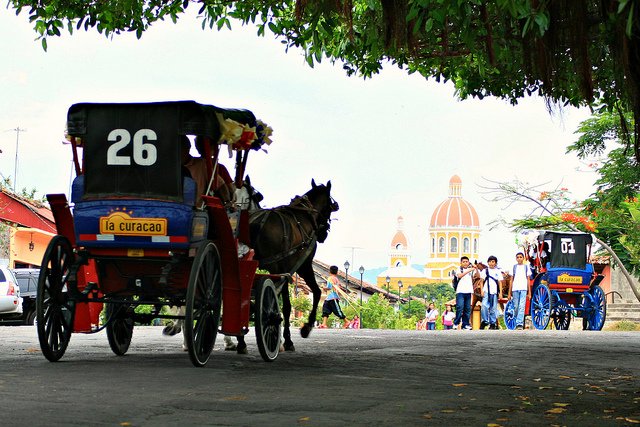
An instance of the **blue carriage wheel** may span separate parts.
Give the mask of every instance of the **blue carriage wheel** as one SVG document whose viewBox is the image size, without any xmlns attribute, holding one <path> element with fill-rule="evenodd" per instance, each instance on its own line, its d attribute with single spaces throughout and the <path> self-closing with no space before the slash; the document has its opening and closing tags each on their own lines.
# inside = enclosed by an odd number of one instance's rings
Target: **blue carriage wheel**
<svg viewBox="0 0 640 427">
<path fill-rule="evenodd" d="M 552 304 L 551 298 L 551 294 L 548 287 L 546 285 L 540 284 L 534 290 L 531 300 L 531 310 L 532 322 L 535 328 L 539 330 L 544 330 L 548 325 L 550 320 Z"/>
<path fill-rule="evenodd" d="M 516 320 L 515 305 L 512 299 L 506 303 L 504 311 L 504 316 L 505 326 L 510 330 L 515 330 L 516 326 Z"/>
<path fill-rule="evenodd" d="M 600 286 L 595 286 L 589 293 L 593 299 L 592 303 L 593 307 L 588 319 L 588 326 L 590 330 L 595 330 L 599 331 L 603 328 L 606 318 L 606 298 L 604 292 Z"/>
</svg>

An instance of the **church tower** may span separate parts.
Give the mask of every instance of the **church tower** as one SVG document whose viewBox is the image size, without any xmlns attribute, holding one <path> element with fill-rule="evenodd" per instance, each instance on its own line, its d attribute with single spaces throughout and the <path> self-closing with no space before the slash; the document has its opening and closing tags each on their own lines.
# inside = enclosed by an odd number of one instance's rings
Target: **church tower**
<svg viewBox="0 0 640 427">
<path fill-rule="evenodd" d="M 479 250 L 480 224 L 478 216 L 474 207 L 462 197 L 462 181 L 458 175 L 453 175 L 449 181 L 449 197 L 439 204 L 432 214 L 429 226 L 429 238 L 428 259 L 425 265 L 425 276 L 432 281 L 450 281 L 450 271 L 458 268 L 461 256 L 468 256 L 472 262 L 478 258 Z"/>
<path fill-rule="evenodd" d="M 389 264 L 388 269 L 378 275 L 376 282 L 378 286 L 388 289 L 398 291 L 400 284 L 404 287 L 403 293 L 407 291 L 409 286 L 414 286 L 418 284 L 426 283 L 424 274 L 411 266 L 411 259 L 410 250 L 407 238 L 404 232 L 404 218 L 400 215 L 397 219 L 397 230 L 392 239 L 389 251 Z M 389 276 L 389 283 L 385 280 Z"/>
</svg>

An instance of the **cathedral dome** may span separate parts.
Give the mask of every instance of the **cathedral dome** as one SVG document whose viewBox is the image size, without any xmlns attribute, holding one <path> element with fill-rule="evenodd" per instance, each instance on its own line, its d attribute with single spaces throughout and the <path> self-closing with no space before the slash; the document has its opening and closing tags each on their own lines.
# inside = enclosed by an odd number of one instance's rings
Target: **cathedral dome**
<svg viewBox="0 0 640 427">
<path fill-rule="evenodd" d="M 456 227 L 472 228 L 480 226 L 478 215 L 474 207 L 461 196 L 462 181 L 458 175 L 453 175 L 449 182 L 449 197 L 437 206 L 432 215 L 430 223 L 430 227 Z"/>
</svg>

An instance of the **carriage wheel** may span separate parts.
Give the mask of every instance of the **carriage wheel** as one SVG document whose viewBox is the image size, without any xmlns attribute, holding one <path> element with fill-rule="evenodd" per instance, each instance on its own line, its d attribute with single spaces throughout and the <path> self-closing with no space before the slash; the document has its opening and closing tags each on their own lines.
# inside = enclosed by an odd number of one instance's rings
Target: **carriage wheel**
<svg viewBox="0 0 640 427">
<path fill-rule="evenodd" d="M 111 349 L 116 355 L 120 356 L 124 355 L 127 351 L 131 342 L 134 327 L 133 310 L 131 306 L 127 304 L 116 304 L 106 302 L 106 317 L 108 321 L 106 328 L 106 332 L 109 344 Z"/>
<path fill-rule="evenodd" d="M 532 322 L 535 328 L 539 330 L 544 330 L 548 325 L 550 319 L 551 309 L 551 295 L 549 289 L 546 285 L 540 284 L 535 289 L 531 298 L 531 306 Z"/>
<path fill-rule="evenodd" d="M 198 248 L 190 273 L 186 299 L 186 308 L 184 324 L 184 334 L 190 358 L 195 367 L 202 367 L 207 363 L 214 346 L 220 320 L 222 300 L 222 276 L 220 258 L 217 248 L 211 241 L 204 241 Z"/>
<path fill-rule="evenodd" d="M 255 291 L 256 298 L 255 305 L 255 325 L 256 337 L 259 351 L 264 361 L 270 362 L 276 359 L 279 354 L 282 318 L 279 306 L 277 293 L 273 281 L 268 278 L 264 278 L 256 284 Z"/>
<path fill-rule="evenodd" d="M 42 353 L 48 360 L 53 362 L 59 360 L 64 354 L 69 342 L 72 333 L 75 310 L 75 301 L 71 300 L 68 293 L 70 271 L 75 259 L 70 243 L 66 237 L 57 235 L 50 242 L 43 257 L 39 277 L 36 304 L 37 333 Z"/>
<path fill-rule="evenodd" d="M 572 315 L 569 306 L 563 301 L 559 301 L 554 307 L 552 311 L 552 315 L 554 327 L 558 330 L 568 330 L 570 325 Z"/>
<path fill-rule="evenodd" d="M 515 304 L 511 298 L 506 304 L 504 310 L 504 316 L 505 326 L 510 330 L 515 330 L 517 325 L 516 326 L 516 321 Z"/>
<path fill-rule="evenodd" d="M 600 286 L 596 286 L 589 292 L 593 299 L 591 303 L 592 305 L 592 310 L 588 318 L 588 329 L 600 331 L 603 327 L 606 319 L 606 298 L 604 292 Z"/>
</svg>

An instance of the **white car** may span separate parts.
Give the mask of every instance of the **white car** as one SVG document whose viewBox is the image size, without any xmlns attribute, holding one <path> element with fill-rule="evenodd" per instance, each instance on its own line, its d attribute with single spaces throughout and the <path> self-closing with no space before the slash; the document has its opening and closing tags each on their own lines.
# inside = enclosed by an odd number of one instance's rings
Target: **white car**
<svg viewBox="0 0 640 427">
<path fill-rule="evenodd" d="M 0 268 L 0 320 L 8 320 L 17 318 L 21 318 L 23 311 L 22 303 L 23 303 L 20 293 L 20 289 L 14 275 L 6 266 L 2 265 Z"/>
</svg>

